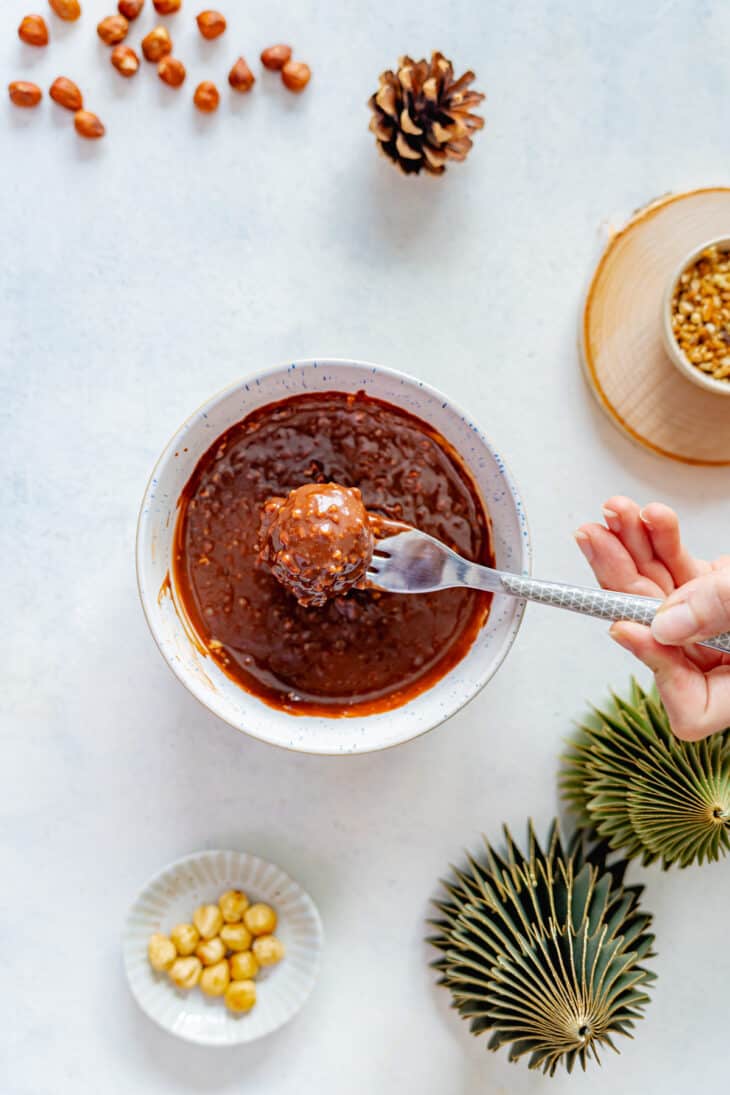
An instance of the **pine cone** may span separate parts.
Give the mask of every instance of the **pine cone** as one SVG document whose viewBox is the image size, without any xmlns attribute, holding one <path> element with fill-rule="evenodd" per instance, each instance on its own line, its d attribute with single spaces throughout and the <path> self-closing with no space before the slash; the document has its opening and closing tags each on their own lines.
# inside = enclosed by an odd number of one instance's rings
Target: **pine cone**
<svg viewBox="0 0 730 1095">
<path fill-rule="evenodd" d="M 369 125 L 377 138 L 380 149 L 407 174 L 419 173 L 422 168 L 432 174 L 443 174 L 447 159 L 463 161 L 472 147 L 471 133 L 484 127 L 484 118 L 469 111 L 485 99 L 485 95 L 468 88 L 476 76 L 469 70 L 455 81 L 453 66 L 440 52 L 433 52 L 430 64 L 425 59 L 418 62 L 407 56 L 400 59 L 397 74 L 389 70 L 380 75 L 380 89 L 368 100 L 374 115 Z"/>
</svg>

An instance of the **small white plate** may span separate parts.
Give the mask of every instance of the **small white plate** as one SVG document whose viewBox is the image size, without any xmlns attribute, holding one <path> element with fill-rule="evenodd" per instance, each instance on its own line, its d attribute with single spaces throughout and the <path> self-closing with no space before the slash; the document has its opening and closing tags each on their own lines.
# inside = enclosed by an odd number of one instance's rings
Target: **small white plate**
<svg viewBox="0 0 730 1095">
<path fill-rule="evenodd" d="M 233 1045 L 253 1041 L 279 1028 L 299 1011 L 309 996 L 317 978 L 323 941 L 321 918 L 310 896 L 277 866 L 242 851 L 204 851 L 178 860 L 149 881 L 132 905 L 126 921 L 123 939 L 124 960 L 131 991 L 143 1011 L 163 1028 L 186 1041 L 213 1046 Z M 147 959 L 147 941 L 154 932 L 169 933 L 177 923 L 190 922 L 194 911 L 200 904 L 215 903 L 226 889 L 242 889 L 252 902 L 262 901 L 275 908 L 278 918 L 276 933 L 287 949 L 282 963 L 261 972 L 257 978 L 257 1003 L 250 1013 L 237 1016 L 229 1012 L 221 998 L 207 998 L 198 987 L 188 992 L 177 990 L 165 973 L 155 973 Z"/>
</svg>

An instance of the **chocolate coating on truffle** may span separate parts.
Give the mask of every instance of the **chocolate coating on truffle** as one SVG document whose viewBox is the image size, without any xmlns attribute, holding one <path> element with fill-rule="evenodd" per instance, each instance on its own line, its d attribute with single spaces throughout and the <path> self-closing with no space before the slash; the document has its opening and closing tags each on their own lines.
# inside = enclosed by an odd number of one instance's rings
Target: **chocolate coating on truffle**
<svg viewBox="0 0 730 1095">
<path fill-rule="evenodd" d="M 374 537 L 360 491 L 333 483 L 307 484 L 292 490 L 286 498 L 272 497 L 264 505 L 260 535 L 260 559 L 269 565 L 274 577 L 305 606 L 322 606 L 330 599 L 343 595 L 355 586 L 362 586 L 373 553 Z"/>
</svg>

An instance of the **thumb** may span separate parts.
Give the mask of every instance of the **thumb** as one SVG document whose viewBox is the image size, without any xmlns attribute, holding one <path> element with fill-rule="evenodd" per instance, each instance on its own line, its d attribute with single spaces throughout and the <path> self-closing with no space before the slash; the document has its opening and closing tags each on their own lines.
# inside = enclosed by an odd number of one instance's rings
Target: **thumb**
<svg viewBox="0 0 730 1095">
<path fill-rule="evenodd" d="M 660 608 L 651 626 L 653 637 L 660 643 L 666 645 L 682 645 L 712 637 L 730 629 L 730 569 L 725 569 L 706 574 L 690 581 L 672 593 Z"/>
</svg>

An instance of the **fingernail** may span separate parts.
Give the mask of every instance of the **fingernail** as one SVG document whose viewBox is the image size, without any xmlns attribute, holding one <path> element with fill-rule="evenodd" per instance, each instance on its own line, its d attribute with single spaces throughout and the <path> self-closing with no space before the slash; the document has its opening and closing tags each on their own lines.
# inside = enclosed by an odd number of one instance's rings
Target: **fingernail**
<svg viewBox="0 0 730 1095">
<path fill-rule="evenodd" d="M 620 519 L 618 513 L 606 507 L 602 507 L 602 513 L 606 523 L 613 531 L 613 525 L 620 526 Z"/>
<path fill-rule="evenodd" d="M 657 641 L 666 645 L 674 645 L 688 642 L 698 631 L 698 621 L 688 602 L 680 603 L 659 609 L 651 625 L 652 634 Z"/>
<path fill-rule="evenodd" d="M 594 556 L 594 550 L 589 536 L 580 529 L 574 532 L 574 538 L 577 544 L 587 561 L 590 563 Z"/>
<path fill-rule="evenodd" d="M 614 641 L 624 649 L 632 653 L 633 653 L 633 648 L 629 640 L 621 630 L 618 624 L 614 623 L 609 629 L 609 635 Z"/>
<path fill-rule="evenodd" d="M 639 513 L 640 520 L 648 527 L 651 528 L 651 523 L 646 513 L 646 509 L 641 509 Z"/>
</svg>

